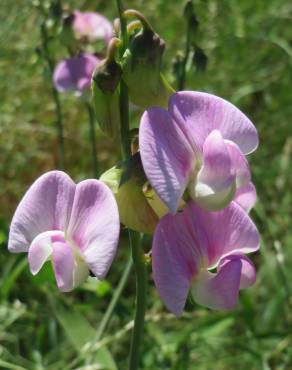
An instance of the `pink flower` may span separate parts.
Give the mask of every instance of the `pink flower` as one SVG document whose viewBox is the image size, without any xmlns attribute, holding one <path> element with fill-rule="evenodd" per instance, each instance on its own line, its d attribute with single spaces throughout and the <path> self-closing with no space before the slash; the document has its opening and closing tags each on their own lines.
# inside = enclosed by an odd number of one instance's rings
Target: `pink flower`
<svg viewBox="0 0 292 370">
<path fill-rule="evenodd" d="M 153 188 L 172 213 L 176 212 L 180 201 L 186 189 L 191 198 L 203 207 L 209 210 L 218 210 L 227 206 L 233 198 L 246 209 L 250 209 L 255 201 L 255 190 L 251 182 L 249 167 L 245 155 L 254 151 L 258 144 L 258 137 L 256 129 L 250 120 L 238 109 L 230 103 L 221 98 L 207 93 L 182 91 L 174 94 L 170 97 L 168 110 L 156 107 L 148 109 L 143 115 L 141 120 L 139 140 L 141 156 L 145 172 Z"/>
<path fill-rule="evenodd" d="M 259 235 L 257 229 L 245 211 L 233 201 L 223 211 L 210 212 L 201 208 L 191 201 L 182 212 L 175 215 L 168 214 L 161 219 L 156 229 L 153 240 L 152 257 L 153 275 L 155 283 L 161 297 L 168 309 L 177 316 L 181 315 L 189 292 L 197 303 L 216 310 L 233 308 L 237 302 L 239 290 L 250 287 L 256 281 L 256 272 L 252 263 L 244 254 L 256 251 L 259 247 Z M 216 268 L 216 273 L 212 270 Z"/>
<path fill-rule="evenodd" d="M 56 89 L 60 92 L 73 91 L 80 95 L 84 90 L 89 90 L 91 83 L 91 78 L 99 59 L 92 55 L 87 53 L 84 53 L 79 56 L 66 59 L 62 61 L 56 66 L 53 77 L 54 84 Z"/>
<path fill-rule="evenodd" d="M 89 274 L 89 270 L 100 279 L 104 278 L 111 264 L 116 252 L 119 234 L 119 218 L 116 203 L 110 190 L 101 182 L 97 180 L 85 180 L 76 185 L 68 175 L 59 171 L 52 171 L 43 175 L 35 181 L 26 193 L 17 208 L 11 223 L 8 246 L 9 251 L 14 253 L 23 252 L 28 252 L 29 267 L 33 275 L 37 274 L 47 260 L 51 258 L 58 288 L 65 292 L 70 291 L 86 280 Z"/>
<path fill-rule="evenodd" d="M 72 26 L 76 38 L 82 40 L 86 40 L 92 42 L 99 40 L 103 40 L 107 44 L 113 35 L 113 27 L 111 23 L 108 19 L 101 15 L 97 13 L 93 12 L 81 12 L 77 9 L 74 13 L 74 17 Z"/>
</svg>

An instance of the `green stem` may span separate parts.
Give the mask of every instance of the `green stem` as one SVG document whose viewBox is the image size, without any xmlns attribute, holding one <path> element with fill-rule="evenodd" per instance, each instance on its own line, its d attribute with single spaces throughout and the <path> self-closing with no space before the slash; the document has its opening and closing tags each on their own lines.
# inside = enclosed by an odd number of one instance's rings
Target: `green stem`
<svg viewBox="0 0 292 370">
<path fill-rule="evenodd" d="M 141 244 L 141 238 L 139 233 L 129 230 L 129 234 L 132 251 L 132 256 L 135 268 L 136 280 L 136 306 L 135 313 L 134 326 L 132 334 L 131 346 L 130 351 L 129 370 L 134 370 L 138 369 L 139 365 L 140 353 L 140 347 L 142 339 L 143 333 L 145 316 L 146 306 L 147 277 L 147 270 L 144 259 L 144 253 Z"/>
<path fill-rule="evenodd" d="M 179 91 L 184 90 L 185 86 L 186 77 L 186 73 L 187 61 L 188 61 L 191 48 L 191 24 L 189 19 L 187 22 L 186 37 L 186 41 L 184 57 L 182 61 L 182 64 L 180 70 L 180 74 L 178 82 L 178 89 Z"/>
<path fill-rule="evenodd" d="M 95 126 L 95 118 L 93 109 L 89 102 L 85 102 L 85 105 L 88 113 L 89 131 L 89 140 L 91 144 L 92 158 L 92 162 L 93 178 L 98 178 L 99 174 L 99 169 L 97 157 L 96 143 Z"/>
<path fill-rule="evenodd" d="M 114 293 L 105 313 L 99 326 L 97 332 L 96 337 L 94 342 L 98 342 L 101 338 L 109 322 L 112 315 L 114 309 L 119 299 L 127 281 L 132 267 L 132 258 L 130 258 L 128 262 L 121 278 L 117 287 L 114 292 Z"/>
<path fill-rule="evenodd" d="M 131 154 L 129 132 L 129 105 L 128 88 L 124 81 L 121 79 L 120 88 L 120 106 L 121 128 L 122 152 L 123 159 L 125 159 Z M 121 34 L 122 44 L 120 50 L 120 57 L 121 59 L 127 47 L 128 38 L 127 33 L 127 26 L 125 18 L 123 14 L 123 8 L 121 0 L 116 0 L 119 15 L 121 30 Z"/>
<path fill-rule="evenodd" d="M 136 277 L 136 302 L 134 324 L 132 335 L 129 359 L 129 370 L 138 370 L 140 354 L 140 346 L 142 339 L 144 325 L 146 306 L 147 271 L 144 259 L 144 253 L 141 244 L 141 238 L 139 233 L 129 230 L 129 237 Z M 122 148 L 123 158 L 126 159 L 131 154 L 129 132 L 129 105 L 128 88 L 122 79 L 120 86 L 120 103 L 121 125 Z M 121 24 L 121 31 L 122 45 L 120 57 L 123 55 L 127 47 L 128 38 L 127 35 L 127 25 L 123 15 L 123 11 L 122 0 L 116 0 L 118 10 Z"/>
<path fill-rule="evenodd" d="M 120 108 L 121 126 L 120 133 L 121 131 L 122 149 L 123 158 L 125 159 L 129 157 L 131 153 L 130 141 L 129 128 L 129 108 L 128 110 L 129 105 L 128 88 L 124 81 L 122 80 L 121 79 L 120 88 Z"/>
<path fill-rule="evenodd" d="M 59 143 L 59 169 L 64 170 L 65 166 L 65 155 L 64 132 L 64 123 L 63 116 L 59 94 L 52 82 L 52 92 L 53 100 L 55 105 L 56 119 L 56 124 Z M 51 56 L 48 45 L 49 39 L 47 32 L 46 26 L 44 21 L 41 26 L 41 33 L 44 56 L 46 60 L 48 65 L 51 81 L 53 81 L 53 76 L 55 65 L 54 61 Z"/>
<path fill-rule="evenodd" d="M 126 49 L 128 41 L 127 28 L 127 26 L 125 18 L 123 14 L 124 8 L 123 10 L 122 0 L 116 0 L 117 7 L 120 21 L 121 31 L 121 38 L 123 43 L 122 50 L 122 54 Z"/>
</svg>

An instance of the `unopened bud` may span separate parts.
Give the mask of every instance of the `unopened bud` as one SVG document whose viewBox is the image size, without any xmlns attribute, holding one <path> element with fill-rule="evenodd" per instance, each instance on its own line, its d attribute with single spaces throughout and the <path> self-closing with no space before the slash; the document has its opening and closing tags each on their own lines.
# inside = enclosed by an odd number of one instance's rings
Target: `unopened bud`
<svg viewBox="0 0 292 370">
<path fill-rule="evenodd" d="M 165 47 L 165 43 L 152 28 L 141 13 L 133 10 L 129 10 L 124 12 L 125 17 L 136 16 L 142 24 L 142 29 L 135 35 L 131 38 L 129 46 L 124 55 L 122 63 L 123 67 L 123 78 L 129 89 L 130 100 L 135 104 L 145 109 L 153 105 L 166 107 L 169 97 L 173 92 L 161 75 L 161 66 L 162 58 Z M 134 23 L 136 29 L 138 24 Z"/>
<path fill-rule="evenodd" d="M 119 211 L 120 220 L 122 224 L 134 230 L 148 234 L 152 234 L 153 233 L 158 222 L 158 218 L 148 203 L 144 195 L 142 190 L 145 177 L 143 170 L 139 153 L 134 154 L 136 155 L 130 157 L 127 161 L 105 172 L 100 178 L 100 180 L 110 187 L 116 199 Z"/>
<path fill-rule="evenodd" d="M 115 60 L 115 49 L 120 41 L 116 38 L 113 38 L 110 42 L 108 49 L 108 53 L 106 58 L 98 64 L 93 74 L 92 81 L 92 90 L 96 119 L 102 131 L 111 136 L 116 137 L 119 131 L 120 123 L 119 94 L 119 85 L 122 71 L 120 65 Z"/>
</svg>

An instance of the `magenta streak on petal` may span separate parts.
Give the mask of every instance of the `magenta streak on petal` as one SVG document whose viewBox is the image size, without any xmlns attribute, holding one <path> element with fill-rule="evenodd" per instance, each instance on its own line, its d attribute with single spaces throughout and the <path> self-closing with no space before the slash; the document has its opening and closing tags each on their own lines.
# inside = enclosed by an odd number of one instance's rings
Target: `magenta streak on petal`
<svg viewBox="0 0 292 370">
<path fill-rule="evenodd" d="M 153 240 L 152 257 L 153 277 L 160 296 L 169 310 L 178 316 L 182 313 L 190 287 L 195 300 L 199 303 L 213 309 L 230 309 L 236 305 L 239 288 L 245 288 L 253 284 L 255 280 L 255 271 L 251 262 L 242 253 L 257 251 L 259 244 L 259 236 L 256 228 L 244 210 L 233 201 L 226 209 L 219 212 L 209 212 L 190 201 L 182 212 L 172 215 L 168 214 L 161 219 L 156 229 Z M 218 266 L 216 274 L 210 273 L 208 269 Z"/>
<path fill-rule="evenodd" d="M 234 202 L 231 202 L 231 204 L 223 210 L 214 212 L 210 212 L 200 207 L 192 201 L 187 206 L 184 212 L 187 212 L 192 221 L 191 222 L 195 234 L 199 233 L 203 248 L 207 250 L 203 253 L 208 259 L 208 263 L 207 267 L 211 268 L 217 265 L 220 259 L 225 256 L 232 253 L 249 253 L 258 250 L 259 246 L 259 234 L 256 227 L 250 218 L 242 208 Z"/>
</svg>

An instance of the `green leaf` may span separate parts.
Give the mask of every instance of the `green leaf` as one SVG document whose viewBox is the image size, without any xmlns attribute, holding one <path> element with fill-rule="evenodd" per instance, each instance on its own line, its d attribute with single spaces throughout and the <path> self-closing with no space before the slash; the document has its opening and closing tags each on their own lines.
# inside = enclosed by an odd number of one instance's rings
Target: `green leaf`
<svg viewBox="0 0 292 370">
<path fill-rule="evenodd" d="M 94 340 L 96 333 L 95 329 L 91 326 L 89 322 L 79 313 L 75 311 L 71 310 L 67 310 L 59 306 L 55 310 L 56 316 L 59 322 L 63 328 L 69 340 L 74 348 L 78 352 L 88 343 Z M 104 346 L 97 351 L 92 360 L 96 364 L 98 363 L 101 367 L 101 369 L 110 370 L 117 370 L 117 367 L 111 354 L 107 348 Z"/>
</svg>

